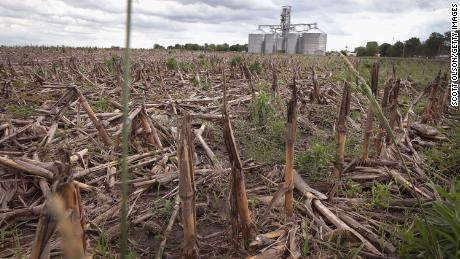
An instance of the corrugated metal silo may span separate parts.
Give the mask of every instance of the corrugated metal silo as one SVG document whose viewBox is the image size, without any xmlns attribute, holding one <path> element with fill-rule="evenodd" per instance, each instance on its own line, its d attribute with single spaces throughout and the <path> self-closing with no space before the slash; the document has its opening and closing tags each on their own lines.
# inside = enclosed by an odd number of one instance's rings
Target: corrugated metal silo
<svg viewBox="0 0 460 259">
<path fill-rule="evenodd" d="M 275 51 L 275 47 L 276 39 L 275 34 L 265 34 L 264 47 L 264 53 L 265 53 L 269 54 L 274 52 Z"/>
<path fill-rule="evenodd" d="M 262 33 L 251 33 L 250 35 L 249 33 L 248 46 L 248 52 L 251 53 L 263 53 L 264 43 L 264 34 Z"/>
<path fill-rule="evenodd" d="M 276 52 L 280 53 L 284 52 L 284 47 L 283 42 L 284 44 L 284 39 L 279 35 L 274 36 L 276 37 Z"/>
<path fill-rule="evenodd" d="M 297 33 L 288 33 L 287 36 L 287 46 L 286 53 L 293 54 L 298 53 L 298 48 L 299 34 Z"/>
<path fill-rule="evenodd" d="M 327 34 L 320 32 L 309 32 L 307 33 L 303 33 L 300 42 L 300 47 L 299 49 L 301 54 L 318 55 L 325 55 L 327 39 Z"/>
</svg>

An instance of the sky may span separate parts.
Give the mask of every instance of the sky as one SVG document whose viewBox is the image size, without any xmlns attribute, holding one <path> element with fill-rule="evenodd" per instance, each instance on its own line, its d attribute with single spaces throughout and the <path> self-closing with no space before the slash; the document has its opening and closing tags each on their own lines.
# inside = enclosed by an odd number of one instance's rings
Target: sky
<svg viewBox="0 0 460 259">
<path fill-rule="evenodd" d="M 327 43 L 327 50 L 342 50 L 347 46 L 351 51 L 356 47 L 365 45 L 367 41 L 376 41 L 380 44 L 406 40 L 414 36 L 424 40 L 434 31 L 443 33 L 450 29 L 450 1 L 444 0 L 260 0 L 208 0 L 204 1 L 184 0 L 133 0 L 133 21 L 131 46 L 135 48 L 151 48 L 155 42 L 165 46 L 177 43 L 217 43 L 241 44 L 247 43 L 248 33 L 254 32 L 259 24 L 278 24 L 282 5 L 292 5 L 291 23 L 310 23 L 317 22 L 320 29 L 328 34 Z M 124 34 L 126 15 L 126 1 L 120 0 L 0 0 L 0 45 L 53 45 L 109 47 L 114 46 L 124 46 Z"/>
</svg>

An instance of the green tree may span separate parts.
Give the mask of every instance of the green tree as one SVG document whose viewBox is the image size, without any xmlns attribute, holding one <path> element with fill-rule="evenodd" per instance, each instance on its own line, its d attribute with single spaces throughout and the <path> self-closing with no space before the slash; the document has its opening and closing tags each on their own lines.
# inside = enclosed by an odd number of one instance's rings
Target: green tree
<svg viewBox="0 0 460 259">
<path fill-rule="evenodd" d="M 156 49 L 165 49 L 165 47 L 159 44 L 155 43 L 153 48 Z"/>
<path fill-rule="evenodd" d="M 356 48 L 355 49 L 354 53 L 355 52 L 357 56 L 366 56 L 367 54 L 366 48 L 361 46 Z"/>
<path fill-rule="evenodd" d="M 386 57 L 390 56 L 391 52 L 390 54 L 391 48 L 391 44 L 387 43 L 384 43 L 380 45 L 380 50 L 379 52 L 381 57 Z"/>
<path fill-rule="evenodd" d="M 427 56 L 432 57 L 440 54 L 441 52 L 442 47 L 445 41 L 445 39 L 443 35 L 439 33 L 435 32 L 434 31 L 426 41 L 425 40 L 426 52 Z"/>
<path fill-rule="evenodd" d="M 415 37 L 413 37 L 405 41 L 405 47 L 404 56 L 409 57 L 415 56 L 421 54 L 420 52 L 421 50 L 421 44 L 422 46 L 420 39 Z"/>
<path fill-rule="evenodd" d="M 216 51 L 228 51 L 229 49 L 229 45 L 226 43 L 222 44 L 218 44 L 216 47 Z"/>
<path fill-rule="evenodd" d="M 371 42 L 367 42 L 366 47 L 366 55 L 369 56 L 375 56 L 378 52 L 379 54 L 379 46 L 377 42 L 375 41 L 369 41 Z"/>
<path fill-rule="evenodd" d="M 451 32 L 449 31 L 444 33 L 444 40 L 443 44 L 441 48 L 441 54 L 450 54 L 451 42 Z"/>
<path fill-rule="evenodd" d="M 390 53 L 392 57 L 402 57 L 404 46 L 404 45 L 401 41 L 397 41 L 391 48 Z"/>
</svg>

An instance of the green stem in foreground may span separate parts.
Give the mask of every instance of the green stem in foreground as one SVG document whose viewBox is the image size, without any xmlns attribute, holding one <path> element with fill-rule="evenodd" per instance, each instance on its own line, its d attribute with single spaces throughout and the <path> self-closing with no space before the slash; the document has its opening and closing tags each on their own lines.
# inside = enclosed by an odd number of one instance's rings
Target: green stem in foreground
<svg viewBox="0 0 460 259">
<path fill-rule="evenodd" d="M 121 167 L 120 171 L 121 175 L 121 214 L 120 242 L 121 258 L 126 259 L 128 252 L 128 182 L 128 165 L 127 161 L 128 151 L 128 132 L 129 120 L 128 116 L 129 110 L 129 89 L 130 75 L 129 77 L 130 69 L 130 41 L 131 19 L 132 0 L 127 0 L 127 13 L 125 35 L 124 64 L 123 75 L 122 102 L 123 110 L 121 140 L 122 146 Z"/>
</svg>

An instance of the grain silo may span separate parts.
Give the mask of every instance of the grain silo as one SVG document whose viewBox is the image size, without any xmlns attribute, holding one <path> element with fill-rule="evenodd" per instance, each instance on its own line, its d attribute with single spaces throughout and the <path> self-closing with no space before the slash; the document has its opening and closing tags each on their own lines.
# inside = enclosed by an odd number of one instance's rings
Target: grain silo
<svg viewBox="0 0 460 259">
<path fill-rule="evenodd" d="M 263 53 L 264 44 L 264 40 L 265 36 L 263 32 L 259 31 L 255 32 L 248 35 L 248 52 L 253 53 Z"/>
<path fill-rule="evenodd" d="M 292 54 L 296 53 L 312 55 L 325 55 L 327 40 L 327 34 L 322 31 L 317 27 L 317 23 L 303 24 L 291 24 L 290 21 L 291 6 L 283 6 L 281 14 L 281 23 L 278 25 L 259 25 L 258 28 L 259 33 L 249 33 L 248 52 L 253 53 L 287 53 Z"/>
<path fill-rule="evenodd" d="M 317 55 L 325 55 L 326 49 L 327 38 L 327 34 L 324 33 L 320 31 L 316 31 L 314 32 L 310 32 L 302 33 L 302 35 L 299 42 L 300 42 L 299 52 L 302 54 Z"/>
<path fill-rule="evenodd" d="M 287 38 L 287 42 L 286 53 L 293 54 L 298 53 L 298 48 L 299 34 L 297 33 L 288 33 Z"/>
<path fill-rule="evenodd" d="M 270 54 L 275 52 L 276 50 L 276 34 L 265 34 L 264 49 L 264 53 Z"/>
<path fill-rule="evenodd" d="M 284 51 L 284 41 L 285 41 L 283 37 L 280 35 L 275 35 L 276 43 L 276 44 L 275 48 L 277 53 L 283 53 Z"/>
</svg>

